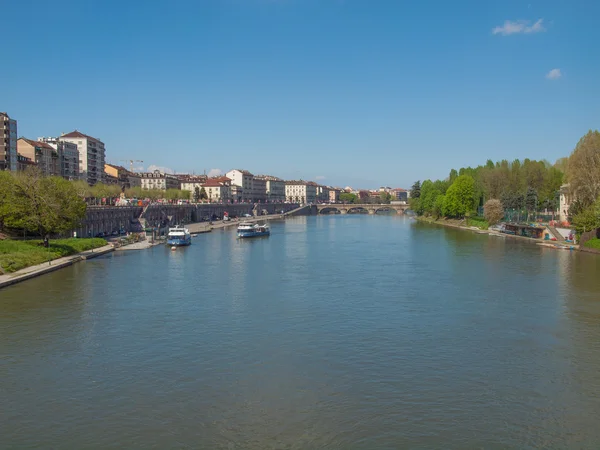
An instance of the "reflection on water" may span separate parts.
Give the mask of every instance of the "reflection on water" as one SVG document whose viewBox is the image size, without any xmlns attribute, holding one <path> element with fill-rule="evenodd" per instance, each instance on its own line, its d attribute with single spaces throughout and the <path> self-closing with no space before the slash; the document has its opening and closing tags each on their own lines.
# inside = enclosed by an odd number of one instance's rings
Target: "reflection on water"
<svg viewBox="0 0 600 450">
<path fill-rule="evenodd" d="M 166 245 L 139 252 L 122 252 L 80 264 L 0 291 L 1 418 L 0 433 L 7 448 L 593 448 L 600 442 L 600 295 L 599 259 L 594 255 L 548 249 L 520 240 L 493 237 L 417 223 L 403 216 L 338 215 L 325 217 L 300 217 L 272 223 L 272 235 L 268 239 L 237 240 L 233 228 L 195 236 L 192 246 L 171 251 Z"/>
</svg>

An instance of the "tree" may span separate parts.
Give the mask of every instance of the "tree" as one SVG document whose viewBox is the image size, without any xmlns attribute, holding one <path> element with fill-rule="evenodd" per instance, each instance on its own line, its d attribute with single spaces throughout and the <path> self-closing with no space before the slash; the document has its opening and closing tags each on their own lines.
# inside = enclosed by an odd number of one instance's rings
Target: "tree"
<svg viewBox="0 0 600 450">
<path fill-rule="evenodd" d="M 574 197 L 580 201 L 586 206 L 592 205 L 600 195 L 600 132 L 590 130 L 586 135 L 581 138 L 569 158 L 567 166 L 567 178 L 570 190 Z"/>
<path fill-rule="evenodd" d="M 384 192 L 380 192 L 380 203 L 385 204 L 389 204 L 391 200 L 392 196 L 388 192 L 382 191 Z"/>
<path fill-rule="evenodd" d="M 200 190 L 199 186 L 196 185 L 194 188 L 194 191 L 193 200 L 196 204 L 199 201 L 200 197 Z"/>
<path fill-rule="evenodd" d="M 420 181 L 416 181 L 413 185 L 410 192 L 410 197 L 416 199 L 420 197 L 421 185 Z"/>
<path fill-rule="evenodd" d="M 446 208 L 445 203 L 445 194 L 441 194 L 436 197 L 436 198 L 434 206 L 433 211 L 434 216 L 437 218 L 441 217 L 445 215 Z"/>
<path fill-rule="evenodd" d="M 447 191 L 445 199 L 445 208 L 448 215 L 455 217 L 463 217 L 475 208 L 474 194 L 475 192 L 475 181 L 470 175 L 459 175 Z"/>
<path fill-rule="evenodd" d="M 529 213 L 537 211 L 538 203 L 538 197 L 537 192 L 534 188 L 530 187 L 529 187 L 526 194 L 525 199 L 525 205 L 528 212 Z"/>
<path fill-rule="evenodd" d="M 72 183 L 59 177 L 43 177 L 41 172 L 34 168 L 18 174 L 14 178 L 14 187 L 12 191 L 5 219 L 6 226 L 23 229 L 37 233 L 41 237 L 45 237 L 50 234 L 60 233 L 76 228 L 85 215 L 86 205 L 84 201 L 79 195 Z"/>
<path fill-rule="evenodd" d="M 438 196 L 442 194 L 442 193 L 438 188 L 435 183 L 430 180 L 425 180 L 421 186 L 419 202 L 419 209 L 421 210 L 421 214 L 433 214 L 434 210 L 435 203 Z"/>
<path fill-rule="evenodd" d="M 494 225 L 498 223 L 504 216 L 504 210 L 501 201 L 497 199 L 489 199 L 484 206 L 484 216 L 487 221 L 490 225 Z"/>
<path fill-rule="evenodd" d="M 200 190 L 200 197 L 199 195 L 200 200 L 203 200 L 208 199 L 208 196 L 206 192 L 204 187 L 203 186 Z"/>
<path fill-rule="evenodd" d="M 600 228 L 600 197 L 593 204 L 574 215 L 572 221 L 575 227 L 576 233 L 579 237 L 583 232 L 591 231 L 595 229 Z"/>
<path fill-rule="evenodd" d="M 357 196 L 354 194 L 345 192 L 341 192 L 339 197 L 340 201 L 344 202 L 345 203 L 357 203 Z"/>
</svg>

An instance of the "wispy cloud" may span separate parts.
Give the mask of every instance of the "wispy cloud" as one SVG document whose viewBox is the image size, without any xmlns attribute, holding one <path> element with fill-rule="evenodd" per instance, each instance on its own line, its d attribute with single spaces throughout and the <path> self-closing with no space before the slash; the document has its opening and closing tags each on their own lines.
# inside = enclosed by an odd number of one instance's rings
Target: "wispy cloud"
<svg viewBox="0 0 600 450">
<path fill-rule="evenodd" d="M 210 169 L 207 175 L 210 177 L 220 176 L 223 173 L 221 169 L 217 168 L 214 168 Z"/>
<path fill-rule="evenodd" d="M 147 169 L 148 172 L 152 172 L 156 170 L 158 170 L 161 172 L 167 173 L 169 174 L 173 174 L 176 172 L 172 169 L 167 167 L 154 165 L 150 165 Z"/>
<path fill-rule="evenodd" d="M 550 80 L 556 80 L 560 78 L 561 78 L 562 74 L 560 69 L 556 68 L 555 68 L 551 70 L 546 74 L 546 78 Z"/>
<path fill-rule="evenodd" d="M 317 181 L 321 181 L 326 179 L 326 177 L 322 175 L 318 175 L 320 176 L 315 176 L 315 180 Z"/>
<path fill-rule="evenodd" d="M 499 34 L 505 36 L 515 34 L 528 34 L 542 32 L 546 30 L 543 23 L 543 19 L 540 19 L 532 24 L 527 20 L 523 20 L 511 21 L 509 20 L 505 21 L 503 25 L 495 27 L 492 31 L 493 35 Z"/>
</svg>

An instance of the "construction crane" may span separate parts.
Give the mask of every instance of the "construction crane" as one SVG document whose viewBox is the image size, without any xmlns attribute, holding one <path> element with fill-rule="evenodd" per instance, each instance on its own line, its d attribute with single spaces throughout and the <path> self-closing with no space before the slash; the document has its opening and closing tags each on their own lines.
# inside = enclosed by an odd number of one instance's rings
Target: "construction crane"
<svg viewBox="0 0 600 450">
<path fill-rule="evenodd" d="M 144 163 L 143 162 L 143 160 L 120 160 L 120 162 L 129 162 L 130 164 L 130 171 L 133 172 L 134 172 L 133 166 L 134 162 Z"/>
</svg>

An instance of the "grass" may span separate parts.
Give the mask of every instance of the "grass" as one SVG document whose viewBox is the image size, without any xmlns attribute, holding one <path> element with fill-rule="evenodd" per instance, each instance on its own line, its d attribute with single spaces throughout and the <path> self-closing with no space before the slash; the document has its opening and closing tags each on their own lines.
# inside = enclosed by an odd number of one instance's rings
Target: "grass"
<svg viewBox="0 0 600 450">
<path fill-rule="evenodd" d="M 584 243 L 584 247 L 600 250 L 600 239 L 596 238 L 593 238 Z"/>
<path fill-rule="evenodd" d="M 470 226 L 474 226 L 483 230 L 487 230 L 489 228 L 489 224 L 484 218 L 476 217 L 469 217 L 467 220 L 467 225 Z"/>
<path fill-rule="evenodd" d="M 49 248 L 44 248 L 39 240 L 29 240 L 25 241 L 9 240 L 0 240 L 0 272 L 11 273 L 29 266 L 40 264 L 48 261 L 48 259 L 55 259 L 104 246 L 106 241 L 100 238 L 83 238 L 81 239 L 72 238 L 68 239 L 62 239 L 50 240 Z"/>
</svg>

